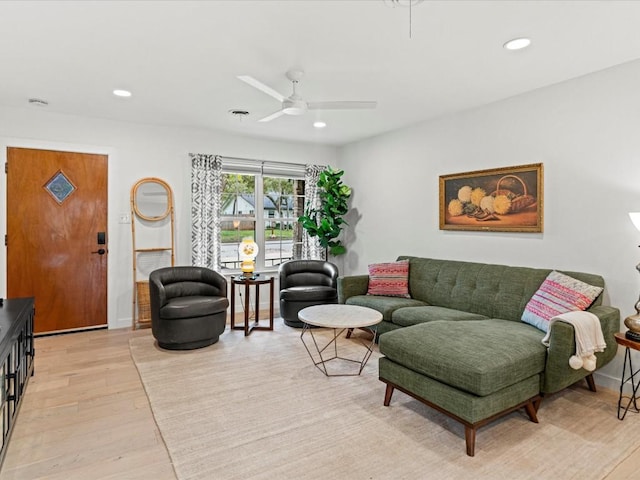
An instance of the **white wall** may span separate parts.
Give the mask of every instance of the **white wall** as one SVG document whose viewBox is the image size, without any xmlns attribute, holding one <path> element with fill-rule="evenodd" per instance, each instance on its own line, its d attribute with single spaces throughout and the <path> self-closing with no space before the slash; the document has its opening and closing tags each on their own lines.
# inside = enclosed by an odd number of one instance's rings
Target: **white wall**
<svg viewBox="0 0 640 480">
<path fill-rule="evenodd" d="M 347 238 L 348 254 L 343 260 L 343 273 L 366 273 L 368 263 L 391 260 L 401 254 L 450 259 L 583 271 L 601 274 L 607 283 L 605 302 L 620 308 L 623 319 L 633 313 L 640 289 L 640 277 L 634 267 L 640 260 L 640 234 L 632 225 L 627 212 L 640 210 L 640 60 L 479 108 L 349 145 L 341 149 L 338 166 L 345 170 L 344 182 L 354 189 Z M 439 175 L 540 162 L 544 163 L 544 234 L 439 231 Z M 623 351 L 619 350 L 617 360 L 602 370 L 597 380 L 611 388 L 619 387 Z"/>
<path fill-rule="evenodd" d="M 349 145 L 336 152 L 335 148 L 255 139 L 206 130 L 160 127 L 54 114 L 42 110 L 0 108 L 0 162 L 6 161 L 6 146 L 59 149 L 109 154 L 109 327 L 130 326 L 131 306 L 131 226 L 118 223 L 118 214 L 129 212 L 129 189 L 140 178 L 150 176 L 162 177 L 172 186 L 176 198 L 177 264 L 189 264 L 189 151 L 288 162 L 335 164 L 346 170 L 344 181 L 353 188 L 352 210 L 348 216 L 347 255 L 336 259 L 344 274 L 366 272 L 367 263 L 395 258 L 399 254 L 587 271 L 602 274 L 607 282 L 605 301 L 622 309 L 622 318 L 632 313 L 640 288 L 640 279 L 634 265 L 640 261 L 640 233 L 633 228 L 626 212 L 640 210 L 640 89 L 636 88 L 640 72 L 640 62 L 634 62 L 463 113 Z M 439 231 L 438 224 L 438 175 L 537 162 L 544 163 L 545 228 L 543 234 L 466 232 Z M 615 389 L 621 370 L 621 352 L 616 362 L 602 370 L 597 380 Z M 0 249 L 0 296 L 6 296 L 6 250 Z M 0 236 L 6 232 L 5 194 L 0 195 Z M 0 169 L 0 191 L 5 191 L 4 169 Z"/>
<path fill-rule="evenodd" d="M 158 177 L 168 182 L 174 191 L 176 212 L 176 265 L 190 264 L 190 164 L 189 153 L 207 153 L 246 158 L 297 163 L 336 164 L 336 149 L 332 147 L 254 139 L 211 130 L 152 126 L 48 113 L 44 110 L 7 108 L 0 107 L 0 165 L 6 161 L 6 147 L 11 146 L 109 154 L 109 180 L 108 226 L 109 248 L 108 277 L 108 322 L 110 328 L 131 326 L 132 294 L 131 225 L 118 223 L 119 214 L 130 212 L 130 188 L 142 177 Z M 6 297 L 6 250 L 0 248 L 0 296 Z M 0 239 L 6 232 L 6 194 L 0 196 Z M 3 167 L 0 174 L 0 191 L 5 192 L 6 178 Z"/>
</svg>

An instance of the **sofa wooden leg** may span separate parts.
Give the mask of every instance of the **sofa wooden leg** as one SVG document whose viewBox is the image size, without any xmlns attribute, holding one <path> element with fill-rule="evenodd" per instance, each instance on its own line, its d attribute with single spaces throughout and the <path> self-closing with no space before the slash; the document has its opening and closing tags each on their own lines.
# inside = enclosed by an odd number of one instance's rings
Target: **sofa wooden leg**
<svg viewBox="0 0 640 480">
<path fill-rule="evenodd" d="M 586 379 L 588 386 L 589 390 L 593 392 L 596 392 L 596 385 L 592 374 L 590 374 L 584 378 Z"/>
<path fill-rule="evenodd" d="M 520 409 L 524 408 L 531 421 L 538 424 L 537 411 L 543 399 L 543 394 L 539 394 L 529 399 L 486 418 L 473 423 L 463 419 L 441 407 L 410 391 L 381 377 L 378 379 L 386 384 L 386 388 L 384 402 L 384 406 L 389 406 L 393 392 L 397 389 L 457 421 L 465 426 L 465 430 L 466 452 L 468 456 L 474 456 L 475 450 L 476 433 L 478 429 L 490 423 L 503 416 Z"/>
<path fill-rule="evenodd" d="M 537 417 L 537 409 L 536 409 L 534 401 L 533 400 L 531 401 L 525 405 L 525 409 L 527 414 L 532 422 L 537 423 L 539 423 Z"/>
<path fill-rule="evenodd" d="M 465 426 L 465 430 L 466 450 L 467 455 L 473 457 L 475 452 L 475 446 L 476 432 L 475 428 L 469 426 Z"/>
<path fill-rule="evenodd" d="M 388 384 L 387 383 L 386 388 L 384 400 L 384 406 L 389 406 L 390 404 L 391 398 L 394 391 L 394 387 L 392 385 Z"/>
</svg>

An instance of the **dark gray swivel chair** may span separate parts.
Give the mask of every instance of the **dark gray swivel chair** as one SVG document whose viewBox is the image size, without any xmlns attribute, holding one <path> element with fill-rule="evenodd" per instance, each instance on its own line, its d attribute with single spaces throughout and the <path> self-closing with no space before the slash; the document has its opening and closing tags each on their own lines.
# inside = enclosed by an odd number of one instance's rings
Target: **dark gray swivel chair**
<svg viewBox="0 0 640 480">
<path fill-rule="evenodd" d="M 280 265 L 279 270 L 279 285 L 280 313 L 286 325 L 302 329 L 303 324 L 298 317 L 298 312 L 302 309 L 313 305 L 338 303 L 337 280 L 339 274 L 337 266 L 327 261 L 317 260 L 292 260 Z"/>
<path fill-rule="evenodd" d="M 164 267 L 150 273 L 149 279 L 152 332 L 160 347 L 173 350 L 185 350 L 199 348 L 215 343 L 224 331 L 226 324 L 227 308 L 229 304 L 227 297 L 227 281 L 222 275 L 208 268 L 189 266 Z"/>
</svg>

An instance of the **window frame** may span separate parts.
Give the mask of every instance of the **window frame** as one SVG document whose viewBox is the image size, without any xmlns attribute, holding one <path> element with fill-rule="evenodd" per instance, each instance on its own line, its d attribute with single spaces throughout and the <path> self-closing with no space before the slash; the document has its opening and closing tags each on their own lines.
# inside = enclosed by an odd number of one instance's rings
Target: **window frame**
<svg viewBox="0 0 640 480">
<path fill-rule="evenodd" d="M 220 222 L 239 220 L 239 221 L 254 221 L 255 242 L 259 245 L 259 253 L 255 260 L 255 272 L 274 272 L 278 270 L 278 265 L 272 266 L 266 266 L 266 254 L 265 250 L 266 234 L 266 225 L 269 218 L 265 218 L 264 211 L 264 177 L 275 178 L 282 178 L 305 181 L 305 165 L 276 162 L 267 162 L 245 159 L 228 158 L 222 157 L 222 175 L 230 174 L 241 175 L 250 175 L 254 177 L 254 209 L 252 217 L 238 217 L 220 214 Z M 233 274 L 240 273 L 241 269 L 237 268 L 224 268 L 225 273 Z M 294 247 L 296 243 L 294 238 L 292 248 L 294 253 Z"/>
</svg>

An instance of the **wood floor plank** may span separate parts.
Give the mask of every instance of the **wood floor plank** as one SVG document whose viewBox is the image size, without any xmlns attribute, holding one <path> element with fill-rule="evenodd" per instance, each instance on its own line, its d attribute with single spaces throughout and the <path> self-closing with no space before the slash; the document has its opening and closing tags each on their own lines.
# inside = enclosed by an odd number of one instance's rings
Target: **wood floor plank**
<svg viewBox="0 0 640 480">
<path fill-rule="evenodd" d="M 640 467 L 640 447 L 639 447 L 604 478 L 607 480 L 634 480 L 639 477 L 638 470 Z"/>
</svg>

